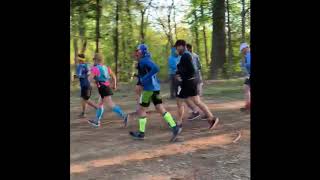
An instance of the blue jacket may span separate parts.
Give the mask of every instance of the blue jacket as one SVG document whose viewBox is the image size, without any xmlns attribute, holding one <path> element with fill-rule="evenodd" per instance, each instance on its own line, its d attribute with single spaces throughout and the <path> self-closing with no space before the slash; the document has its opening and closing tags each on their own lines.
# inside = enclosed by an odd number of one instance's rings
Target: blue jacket
<svg viewBox="0 0 320 180">
<path fill-rule="evenodd" d="M 249 51 L 245 54 L 244 59 L 245 63 L 243 64 L 241 60 L 241 67 L 245 70 L 246 74 L 250 76 L 251 70 L 251 54 Z"/>
<path fill-rule="evenodd" d="M 88 78 L 88 77 L 90 73 L 89 69 L 89 65 L 85 63 L 83 64 L 78 64 L 76 72 L 80 82 L 80 87 L 86 87 L 90 86 L 90 84 Z"/>
<path fill-rule="evenodd" d="M 180 58 L 178 54 L 177 55 L 176 50 L 173 46 L 171 49 L 171 55 L 169 56 L 168 63 L 168 73 L 171 74 L 175 74 L 177 69 L 177 65 L 179 62 Z"/>
<path fill-rule="evenodd" d="M 140 59 L 140 60 L 138 64 L 138 69 L 139 75 L 138 73 L 139 78 L 144 90 L 149 91 L 159 91 L 160 89 L 160 83 L 158 78 L 157 77 L 157 73 L 158 73 L 160 69 L 159 68 L 152 60 L 150 56 L 151 55 L 147 55 Z"/>
</svg>

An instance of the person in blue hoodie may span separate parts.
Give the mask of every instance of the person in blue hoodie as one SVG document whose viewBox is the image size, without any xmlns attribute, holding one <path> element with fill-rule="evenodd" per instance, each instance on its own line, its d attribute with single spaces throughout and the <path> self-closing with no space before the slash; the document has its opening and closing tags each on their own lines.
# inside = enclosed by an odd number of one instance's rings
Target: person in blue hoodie
<svg viewBox="0 0 320 180">
<path fill-rule="evenodd" d="M 250 98 L 250 82 L 251 64 L 251 56 L 249 46 L 247 43 L 242 43 L 240 46 L 240 52 L 242 55 L 241 66 L 246 75 L 245 81 L 244 84 L 245 103 L 244 107 L 240 108 L 240 111 L 245 112 L 246 112 L 250 111 L 250 107 L 251 103 Z"/>
<path fill-rule="evenodd" d="M 143 88 L 142 93 L 140 97 L 140 107 L 138 111 L 139 130 L 134 132 L 132 131 L 128 133 L 136 139 L 144 139 L 145 133 L 145 129 L 147 121 L 147 117 L 146 111 L 149 106 L 151 101 L 152 101 L 156 109 L 167 123 L 172 130 L 173 135 L 170 141 L 175 141 L 178 135 L 181 131 L 180 127 L 178 127 L 174 119 L 170 113 L 166 111 L 162 103 L 162 100 L 160 94 L 160 83 L 157 77 L 157 73 L 159 72 L 159 67 L 152 61 L 151 56 L 148 50 L 148 47 L 144 44 L 140 44 L 137 49 L 138 71 L 138 76 L 140 83 Z"/>
<path fill-rule="evenodd" d="M 171 53 L 168 60 L 168 71 L 170 83 L 170 98 L 173 99 L 175 98 L 176 90 L 177 92 L 177 86 L 178 88 L 177 82 L 175 77 L 177 66 L 178 63 L 180 58 L 176 51 L 176 48 L 174 47 L 171 48 Z"/>
<path fill-rule="evenodd" d="M 82 111 L 80 115 L 79 116 L 80 118 L 84 118 L 85 117 L 87 104 L 96 109 L 98 108 L 90 99 L 92 88 L 89 82 L 88 78 L 90 73 L 90 69 L 88 64 L 86 63 L 85 62 L 85 56 L 84 54 L 80 54 L 78 55 L 79 63 L 77 66 L 76 73 L 76 77 L 79 78 L 80 83 L 80 87 L 82 102 L 81 100 L 82 107 Z"/>
</svg>

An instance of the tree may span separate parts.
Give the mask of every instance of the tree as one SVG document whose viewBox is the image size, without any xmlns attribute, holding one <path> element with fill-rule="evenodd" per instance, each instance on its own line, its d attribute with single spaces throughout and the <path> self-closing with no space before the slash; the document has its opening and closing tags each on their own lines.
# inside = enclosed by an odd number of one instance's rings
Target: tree
<svg viewBox="0 0 320 180">
<path fill-rule="evenodd" d="M 203 29 L 202 27 L 203 36 L 204 44 L 205 54 L 205 58 L 206 66 L 209 66 L 209 62 L 208 51 L 207 41 L 206 28 L 205 23 L 203 23 Z M 204 9 L 204 5 L 202 0 L 200 6 L 201 12 L 201 16 L 203 20 L 205 18 Z"/>
<path fill-rule="evenodd" d="M 99 47 L 100 31 L 100 25 L 101 11 L 100 0 L 96 0 L 96 48 L 95 52 L 98 53 L 99 53 Z"/>
<path fill-rule="evenodd" d="M 115 71 L 116 77 L 118 80 L 118 62 L 119 46 L 119 18 L 120 6 L 120 2 L 118 1 L 116 1 L 116 8 L 115 25 L 114 42 L 115 48 L 114 52 L 115 66 Z"/>
<path fill-rule="evenodd" d="M 222 71 L 222 74 L 226 75 L 225 74 L 224 64 L 226 60 L 226 56 L 225 52 L 226 48 L 225 35 L 225 0 L 213 0 L 212 7 L 212 17 L 213 21 L 212 26 L 212 49 L 211 54 L 212 52 L 211 69 L 211 79 L 217 79 L 218 77 L 218 72 Z"/>
<path fill-rule="evenodd" d="M 232 42 L 231 28 L 230 15 L 230 7 L 229 0 L 226 0 L 226 4 L 227 16 L 227 24 L 228 34 L 227 32 L 228 38 L 228 64 L 231 65 L 233 64 L 233 57 Z"/>
</svg>

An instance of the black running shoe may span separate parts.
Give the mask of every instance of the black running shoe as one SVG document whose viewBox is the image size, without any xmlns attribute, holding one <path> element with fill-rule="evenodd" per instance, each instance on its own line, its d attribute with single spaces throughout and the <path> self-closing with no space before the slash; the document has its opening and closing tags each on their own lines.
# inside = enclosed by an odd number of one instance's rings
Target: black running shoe
<svg viewBox="0 0 320 180">
<path fill-rule="evenodd" d="M 189 119 L 191 121 L 196 119 L 200 117 L 200 113 L 198 112 L 194 113 L 193 111 L 192 114 L 188 117 L 188 121 Z"/>
<path fill-rule="evenodd" d="M 127 127 L 129 116 L 129 114 L 127 114 L 124 119 L 124 127 Z"/>
<path fill-rule="evenodd" d="M 172 142 L 174 142 L 177 138 L 178 134 L 181 133 L 182 129 L 181 127 L 183 126 L 181 125 L 178 126 L 177 124 L 176 126 L 172 128 L 173 135 L 171 139 L 169 140 Z"/>
<path fill-rule="evenodd" d="M 92 126 L 97 128 L 100 127 L 100 121 L 92 120 L 88 120 L 88 123 L 92 125 Z"/>
<path fill-rule="evenodd" d="M 132 131 L 128 133 L 135 139 L 139 140 L 143 140 L 144 138 L 144 133 L 142 132 L 136 131 L 138 132 L 132 132 Z"/>
<path fill-rule="evenodd" d="M 217 125 L 219 121 L 219 118 L 217 117 L 213 117 L 213 119 L 209 120 L 208 118 L 208 122 L 210 126 L 209 127 L 210 130 L 215 128 Z"/>
</svg>

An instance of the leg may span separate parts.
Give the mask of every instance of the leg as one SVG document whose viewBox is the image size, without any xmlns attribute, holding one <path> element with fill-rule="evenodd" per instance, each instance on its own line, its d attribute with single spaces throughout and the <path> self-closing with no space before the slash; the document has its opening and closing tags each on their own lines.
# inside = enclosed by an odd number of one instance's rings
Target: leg
<svg viewBox="0 0 320 180">
<path fill-rule="evenodd" d="M 213 116 L 213 115 L 210 111 L 206 104 L 205 104 L 201 101 L 199 96 L 198 95 L 196 96 L 189 97 L 188 96 L 187 101 L 191 101 L 202 110 L 207 117 L 212 118 Z"/>
<path fill-rule="evenodd" d="M 139 125 L 139 130 L 135 132 L 129 132 L 130 135 L 136 139 L 144 139 L 145 127 L 146 127 L 147 119 L 146 114 L 148 106 L 149 107 L 151 99 L 151 97 L 153 93 L 153 91 L 143 91 L 141 95 L 140 102 L 140 106 L 138 109 L 138 113 L 139 119 L 138 117 Z"/>
<path fill-rule="evenodd" d="M 178 114 L 177 124 L 180 125 L 182 124 L 184 112 L 185 111 L 184 104 L 184 99 L 180 98 L 177 98 L 177 102 Z"/>
<path fill-rule="evenodd" d="M 106 102 L 108 106 L 112 109 L 113 112 L 117 114 L 117 116 L 125 120 L 127 115 L 125 114 L 127 113 L 124 113 L 120 106 L 114 104 L 114 102 L 112 100 L 111 96 L 106 96 L 108 97 L 105 97 Z"/>
<path fill-rule="evenodd" d="M 170 80 L 170 97 L 171 99 L 175 98 L 175 91 L 176 93 L 175 89 L 175 86 L 176 82 L 175 84 L 175 79 L 174 75 L 170 75 L 172 74 L 169 75 L 170 77 L 169 76 Z"/>
<path fill-rule="evenodd" d="M 244 85 L 245 99 L 246 103 L 245 106 L 248 110 L 250 106 L 250 87 L 248 85 Z"/>
<path fill-rule="evenodd" d="M 214 116 L 213 115 L 210 111 L 206 104 L 201 101 L 199 96 L 194 96 L 187 98 L 191 100 L 196 104 L 194 105 L 196 105 L 203 111 L 208 118 L 207 119 L 210 126 L 209 125 L 209 129 L 211 129 L 215 128 L 218 122 L 219 122 L 219 118 L 218 118 Z"/>
<path fill-rule="evenodd" d="M 188 106 L 192 111 L 192 113 L 188 118 L 188 120 L 194 120 L 200 117 L 200 114 L 199 109 L 195 104 L 193 101 L 188 98 L 187 97 L 186 102 Z"/>
</svg>

